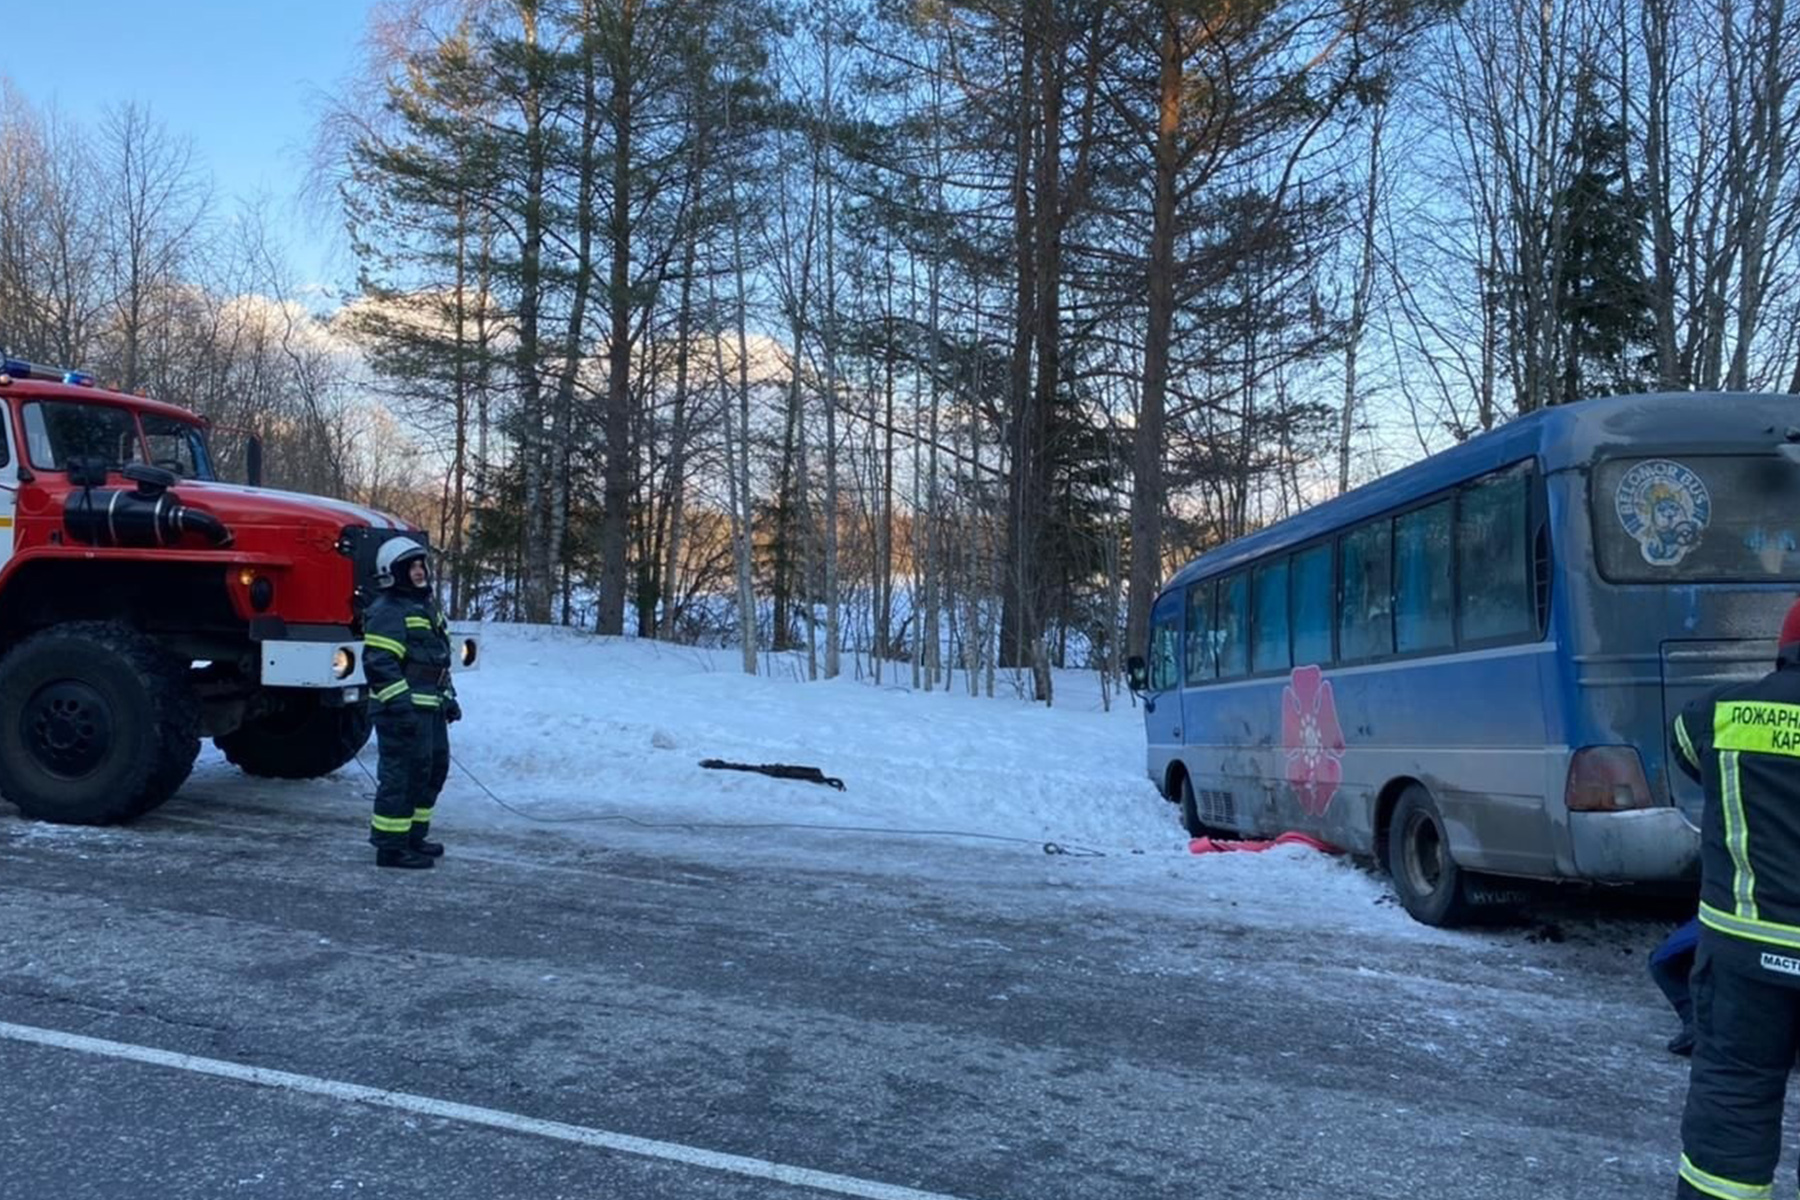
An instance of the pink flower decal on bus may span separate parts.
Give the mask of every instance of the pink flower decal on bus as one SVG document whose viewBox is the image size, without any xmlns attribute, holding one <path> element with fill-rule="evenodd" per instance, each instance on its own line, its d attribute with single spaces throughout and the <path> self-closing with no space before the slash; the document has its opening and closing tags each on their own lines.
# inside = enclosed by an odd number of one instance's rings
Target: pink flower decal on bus
<svg viewBox="0 0 1800 1200">
<path fill-rule="evenodd" d="M 1342 779 L 1341 759 L 1346 743 L 1338 720 L 1331 682 L 1323 680 L 1321 668 L 1315 665 L 1295 668 L 1282 696 L 1282 727 L 1287 776 L 1305 812 L 1316 817 L 1326 813 Z"/>
</svg>

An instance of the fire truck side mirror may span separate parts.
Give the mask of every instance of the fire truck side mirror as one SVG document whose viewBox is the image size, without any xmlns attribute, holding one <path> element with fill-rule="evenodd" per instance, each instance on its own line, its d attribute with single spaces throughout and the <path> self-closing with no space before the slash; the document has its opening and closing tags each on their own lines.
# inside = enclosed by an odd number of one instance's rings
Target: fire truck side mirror
<svg viewBox="0 0 1800 1200">
<path fill-rule="evenodd" d="M 109 465 L 106 459 L 100 456 L 72 456 L 66 461 L 65 469 L 70 484 L 77 487 L 104 487 L 108 481 Z"/>
<path fill-rule="evenodd" d="M 261 438 L 255 434 L 250 434 L 247 439 L 245 457 L 246 482 L 249 487 L 261 487 L 263 471 L 263 446 Z"/>
</svg>

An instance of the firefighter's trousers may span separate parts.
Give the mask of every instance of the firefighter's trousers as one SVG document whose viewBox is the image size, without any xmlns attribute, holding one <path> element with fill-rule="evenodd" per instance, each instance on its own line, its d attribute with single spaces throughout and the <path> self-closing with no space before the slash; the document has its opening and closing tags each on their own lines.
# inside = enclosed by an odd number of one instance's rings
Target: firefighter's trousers
<svg viewBox="0 0 1800 1200">
<path fill-rule="evenodd" d="M 1683 1151 L 1677 1197 L 1722 1200 L 1761 1200 L 1772 1195 L 1773 1177 L 1780 1157 L 1782 1114 L 1788 1078 L 1800 1046 L 1800 989 L 1760 963 L 1763 948 L 1748 944 L 1719 948 L 1714 941 L 1737 942 L 1708 930 L 1702 937 L 1691 980 L 1697 1037 L 1682 1128 Z M 1777 962 L 1793 963 L 1792 955 L 1773 955 Z"/>
<path fill-rule="evenodd" d="M 378 710 L 374 720 L 378 745 L 378 778 L 370 840 L 375 846 L 404 846 L 423 841 L 429 830 L 436 800 L 448 776 L 449 746 L 446 721 L 440 707 L 424 708 L 402 703 L 391 710 Z"/>
</svg>

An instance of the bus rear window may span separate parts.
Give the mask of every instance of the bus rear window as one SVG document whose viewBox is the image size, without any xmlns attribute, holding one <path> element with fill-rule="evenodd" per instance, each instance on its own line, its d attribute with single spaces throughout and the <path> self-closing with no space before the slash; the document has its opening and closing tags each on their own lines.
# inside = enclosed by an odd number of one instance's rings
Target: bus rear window
<svg viewBox="0 0 1800 1200">
<path fill-rule="evenodd" d="M 1800 467 L 1772 454 L 1762 455 L 1607 459 L 1595 468 L 1593 495 L 1596 549 L 1601 575 L 1614 582 L 1747 582 L 1800 581 Z"/>
</svg>

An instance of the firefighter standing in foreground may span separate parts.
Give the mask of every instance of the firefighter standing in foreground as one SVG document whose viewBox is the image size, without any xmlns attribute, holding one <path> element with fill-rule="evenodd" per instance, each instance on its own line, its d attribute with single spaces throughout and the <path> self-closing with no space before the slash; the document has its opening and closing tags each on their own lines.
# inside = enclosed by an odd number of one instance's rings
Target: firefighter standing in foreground
<svg viewBox="0 0 1800 1200">
<path fill-rule="evenodd" d="M 1674 756 L 1684 771 L 1703 782 L 1701 936 L 1691 981 L 1697 1038 L 1683 1123 L 1677 1197 L 1762 1200 L 1771 1196 L 1781 1148 L 1781 1120 L 1788 1076 L 1800 1047 L 1800 603 L 1795 603 L 1781 626 L 1776 670 L 1756 682 L 1726 687 L 1687 707 L 1673 723 Z"/>
<path fill-rule="evenodd" d="M 426 547 L 410 538 L 398 537 L 385 541 L 376 554 L 376 580 L 380 591 L 365 615 L 364 660 L 378 742 L 378 782 L 370 831 L 378 867 L 430 868 L 443 853 L 443 844 L 427 839 L 435 802 L 447 776 L 449 763 L 448 725 L 461 717 L 450 679 L 450 644 L 445 620 L 431 592 Z"/>
</svg>

